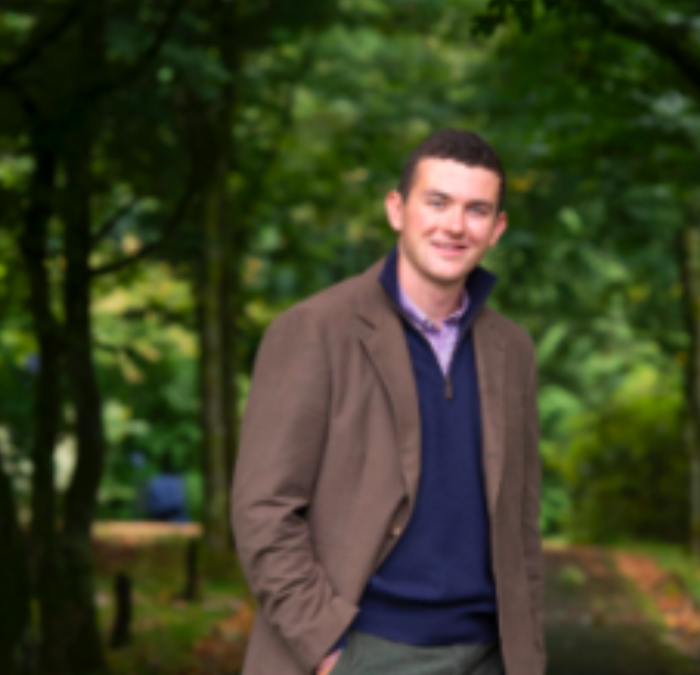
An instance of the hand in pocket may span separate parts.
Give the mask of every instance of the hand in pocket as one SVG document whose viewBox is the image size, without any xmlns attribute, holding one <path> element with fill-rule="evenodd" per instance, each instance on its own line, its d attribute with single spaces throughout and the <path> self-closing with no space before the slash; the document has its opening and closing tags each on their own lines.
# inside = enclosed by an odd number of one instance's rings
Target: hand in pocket
<svg viewBox="0 0 700 675">
<path fill-rule="evenodd" d="M 319 665 L 316 670 L 316 675 L 330 675 L 340 657 L 342 653 L 342 649 L 337 649 L 329 654 L 323 659 Z"/>
</svg>

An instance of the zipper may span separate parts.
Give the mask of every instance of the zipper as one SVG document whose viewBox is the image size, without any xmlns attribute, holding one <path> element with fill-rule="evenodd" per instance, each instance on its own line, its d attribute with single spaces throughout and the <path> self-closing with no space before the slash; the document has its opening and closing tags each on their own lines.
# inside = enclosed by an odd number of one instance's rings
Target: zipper
<svg viewBox="0 0 700 675">
<path fill-rule="evenodd" d="M 453 388 L 450 376 L 450 369 L 456 352 L 468 331 L 468 327 L 465 327 L 459 335 L 455 343 L 446 368 L 443 373 L 439 357 L 432 343 L 414 324 L 411 317 L 406 313 L 400 305 L 390 298 L 391 302 L 402 316 L 407 320 L 410 327 L 413 330 L 427 343 L 433 354 L 436 360 L 438 367 L 443 375 L 444 383 L 444 394 L 446 400 L 453 400 Z"/>
<path fill-rule="evenodd" d="M 449 369 L 445 374 L 445 398 L 450 401 L 453 397 L 453 392 L 451 380 L 449 376 Z"/>
<path fill-rule="evenodd" d="M 453 390 L 450 375 L 450 371 L 454 357 L 464 338 L 468 332 L 469 327 L 465 325 L 454 344 L 445 372 L 445 398 L 450 401 L 453 397 Z"/>
</svg>

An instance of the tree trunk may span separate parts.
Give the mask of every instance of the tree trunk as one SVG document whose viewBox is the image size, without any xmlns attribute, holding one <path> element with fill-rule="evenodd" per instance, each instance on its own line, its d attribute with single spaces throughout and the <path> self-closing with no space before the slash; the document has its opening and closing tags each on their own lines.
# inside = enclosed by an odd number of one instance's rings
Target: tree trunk
<svg viewBox="0 0 700 675">
<path fill-rule="evenodd" d="M 700 561 L 700 227 L 689 226 L 682 230 L 679 237 L 684 305 L 688 334 L 690 338 L 689 355 L 686 368 L 686 405 L 683 435 L 690 464 L 690 494 L 691 498 L 690 539 L 692 553 L 696 559 Z"/>
<path fill-rule="evenodd" d="M 19 645 L 29 620 L 29 585 L 25 544 L 17 517 L 10 480 L 0 464 L 0 539 L 3 549 L 0 559 L 0 672 L 4 675 L 13 675 L 17 672 L 15 661 Z"/>
<path fill-rule="evenodd" d="M 64 574 L 62 581 L 66 607 L 64 622 L 66 631 L 65 644 L 71 667 L 71 675 L 93 675 L 106 669 L 99 632 L 93 594 L 91 543 L 91 528 L 103 466 L 105 448 L 101 396 L 93 358 L 91 322 L 91 279 L 89 265 L 91 242 L 90 197 L 92 193 L 91 159 L 92 153 L 92 137 L 90 120 L 85 120 L 67 145 L 64 163 L 66 182 L 63 205 L 64 243 L 66 262 L 64 293 L 66 369 L 76 413 L 75 431 L 77 446 L 77 460 L 74 474 L 65 499 L 61 550 Z"/>
<path fill-rule="evenodd" d="M 102 471 L 105 448 L 101 396 L 93 359 L 91 327 L 91 277 L 89 263 L 92 243 L 91 220 L 91 201 L 94 190 L 92 172 L 93 149 L 97 136 L 100 114 L 96 101 L 87 100 L 78 103 L 64 122 L 60 137 L 60 155 L 64 183 L 61 194 L 60 213 L 64 228 L 63 245 L 66 266 L 63 283 L 64 333 L 64 365 L 69 394 L 75 409 L 76 466 L 63 503 L 62 525 L 58 545 L 61 573 L 53 583 L 61 595 L 62 611 L 60 618 L 62 629 L 62 644 L 50 646 L 63 654 L 61 666 L 66 668 L 65 675 L 94 675 L 107 671 L 95 608 L 92 563 L 91 528 Z M 73 77 L 75 95 L 88 90 L 99 82 L 105 67 L 104 6 L 98 2 L 87 11 L 80 23 Z M 53 670 L 50 675 L 64 675 Z"/>
<path fill-rule="evenodd" d="M 227 572 L 232 544 L 229 509 L 229 495 L 238 431 L 236 374 L 237 340 L 236 312 L 238 295 L 239 253 L 236 247 L 237 231 L 240 223 L 232 217 L 232 201 L 229 194 L 228 179 L 234 160 L 232 136 L 237 99 L 236 82 L 240 67 L 238 45 L 235 36 L 237 24 L 237 7 L 221 4 L 216 23 L 218 29 L 216 42 L 231 78 L 216 102 L 199 105 L 199 127 L 204 147 L 202 155 L 212 168 L 209 186 L 203 200 L 201 269 L 199 274 L 202 419 L 203 424 L 204 516 L 203 566 L 209 573 L 218 571 L 220 560 L 225 565 L 221 571 Z"/>
<path fill-rule="evenodd" d="M 115 577 L 113 589 L 113 594 L 115 610 L 115 614 L 110 641 L 110 647 L 113 649 L 119 649 L 127 646 L 131 643 L 132 637 L 133 601 L 133 587 L 130 575 L 120 572 Z"/>
<path fill-rule="evenodd" d="M 238 442 L 238 389 L 236 385 L 238 357 L 237 351 L 238 343 L 238 332 L 237 313 L 240 309 L 240 298 L 239 294 L 240 278 L 239 237 L 237 237 L 239 228 L 233 224 L 229 216 L 227 226 L 224 232 L 226 256 L 224 261 L 221 294 L 221 327 L 223 343 L 226 347 L 223 356 L 225 377 L 223 383 L 223 397 L 225 414 L 225 447 L 226 475 L 230 485 Z M 227 203 L 228 211 L 232 211 L 230 199 Z M 229 526 L 230 537 L 232 532 Z"/>
<path fill-rule="evenodd" d="M 56 549 L 56 528 L 57 522 L 53 459 L 59 429 L 62 396 L 60 387 L 61 329 L 52 311 L 50 280 L 46 266 L 48 226 L 52 213 L 55 184 L 56 162 L 53 152 L 41 146 L 46 139 L 36 138 L 33 145 L 34 170 L 30 186 L 29 204 L 25 217 L 21 243 L 30 289 L 29 306 L 38 347 L 39 367 L 34 384 L 32 456 L 33 461 L 31 545 L 33 591 L 40 608 L 40 630 L 42 637 L 40 665 L 47 673 L 64 671 L 62 606 L 56 580 L 61 574 Z"/>
<path fill-rule="evenodd" d="M 228 246 L 229 221 L 226 194 L 226 163 L 221 161 L 218 171 L 204 199 L 204 211 L 202 221 L 202 255 L 200 281 L 200 331 L 204 484 L 205 488 L 204 511 L 204 554 L 211 561 L 230 550 L 231 539 L 228 512 L 230 472 L 233 461 L 232 437 L 235 426 L 235 407 L 230 402 L 236 398 L 233 367 L 235 345 L 230 325 L 230 300 L 227 296 L 227 285 L 231 276 L 231 252 Z"/>
</svg>

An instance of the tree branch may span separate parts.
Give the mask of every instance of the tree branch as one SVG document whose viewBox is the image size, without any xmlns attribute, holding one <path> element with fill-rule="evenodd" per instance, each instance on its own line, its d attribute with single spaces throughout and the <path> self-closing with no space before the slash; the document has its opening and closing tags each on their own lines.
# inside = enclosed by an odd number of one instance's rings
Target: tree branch
<svg viewBox="0 0 700 675">
<path fill-rule="evenodd" d="M 263 150 L 258 161 L 262 168 L 259 173 L 258 183 L 264 185 L 273 170 L 282 150 L 282 141 L 292 126 L 294 119 L 293 115 L 295 98 L 299 85 L 308 74 L 313 64 L 314 58 L 313 41 L 305 46 L 299 63 L 293 73 L 288 77 L 287 88 L 284 94 L 284 99 L 279 114 L 278 127 L 274 142 L 269 143 L 267 150 Z M 249 199 L 244 201 L 243 211 L 249 215 L 252 192 L 248 190 Z"/>
<path fill-rule="evenodd" d="M 17 98 L 20 106 L 29 121 L 33 124 L 39 120 L 40 116 L 40 112 L 36 103 L 18 83 L 10 81 L 6 83 L 7 89 L 11 91 Z"/>
<path fill-rule="evenodd" d="M 136 321 L 141 322 L 146 318 L 150 316 L 154 316 L 162 322 L 170 324 L 176 324 L 196 330 L 196 326 L 189 312 L 182 312 L 170 311 L 165 308 L 154 305 L 148 305 L 148 306 L 126 310 L 121 316 L 125 321 Z"/>
<path fill-rule="evenodd" d="M 138 58 L 134 64 L 126 68 L 111 80 L 90 88 L 87 92 L 89 96 L 98 98 L 111 92 L 139 77 L 141 73 L 145 70 L 158 55 L 168 36 L 178 14 L 187 0 L 173 0 L 168 9 L 165 18 L 155 34 L 153 41 Z"/>
<path fill-rule="evenodd" d="M 639 44 L 645 45 L 661 59 L 674 65 L 695 91 L 700 92 L 700 51 L 693 48 L 693 37 L 686 24 L 675 26 L 668 25 L 638 8 L 633 10 L 636 16 L 632 18 L 628 13 L 632 8 L 623 13 L 618 6 L 602 0 L 545 0 L 545 6 L 548 12 L 558 12 L 564 15 L 583 13 L 597 20 L 603 28 Z M 472 23 L 474 34 L 490 36 L 498 26 L 507 23 L 511 14 L 515 14 L 523 28 L 528 29 L 528 17 L 532 16 L 535 0 L 490 0 L 486 8 L 475 16 Z"/>
<path fill-rule="evenodd" d="M 138 353 L 138 352 L 131 347 L 127 346 L 110 344 L 95 340 L 93 340 L 93 344 L 96 349 L 118 355 L 124 354 L 134 360 L 138 361 L 143 360 Z"/>
<path fill-rule="evenodd" d="M 639 18 L 631 18 L 623 14 L 618 7 L 604 0 L 543 0 L 548 12 L 558 12 L 565 15 L 583 13 L 597 20 L 605 28 L 621 36 L 648 47 L 660 58 L 673 64 L 696 91 L 700 91 L 700 51 L 694 51 L 692 45 L 693 38 L 687 24 L 672 26 L 655 19 L 651 19 L 638 8 L 634 10 Z M 511 14 L 515 14 L 523 28 L 527 29 L 534 7 L 534 0 L 490 0 L 486 8 L 475 16 L 472 21 L 472 30 L 477 35 L 490 36 L 498 26 L 507 23 Z"/>
<path fill-rule="evenodd" d="M 128 203 L 119 208 L 115 213 L 106 220 L 92 239 L 93 245 L 108 235 L 120 220 L 134 209 L 140 200 L 135 197 Z"/>
<path fill-rule="evenodd" d="M 119 271 L 150 255 L 162 246 L 176 231 L 196 196 L 200 185 L 196 179 L 192 179 L 189 186 L 181 198 L 163 227 L 163 234 L 159 239 L 146 245 L 135 254 L 115 261 L 99 267 L 91 269 L 90 273 L 92 277 L 111 273 Z"/>
<path fill-rule="evenodd" d="M 611 30 L 621 36 L 648 47 L 659 57 L 673 64 L 696 91 L 700 94 L 700 53 L 692 53 L 689 41 L 684 44 L 679 38 L 677 32 L 671 27 L 659 22 L 655 24 L 646 24 L 638 23 L 617 14 L 609 17 L 608 21 Z"/>
<path fill-rule="evenodd" d="M 21 213 L 20 200 L 19 194 L 0 186 L 0 212 L 4 214 L 3 221 L 3 227 L 14 227 L 19 219 L 18 217 Z"/>
<path fill-rule="evenodd" d="M 64 33 L 80 14 L 84 3 L 80 0 L 76 0 L 66 11 L 59 21 L 31 44 L 12 62 L 4 66 L 0 71 L 0 87 L 5 86 L 24 68 L 31 64 L 47 47 L 61 37 Z"/>
</svg>

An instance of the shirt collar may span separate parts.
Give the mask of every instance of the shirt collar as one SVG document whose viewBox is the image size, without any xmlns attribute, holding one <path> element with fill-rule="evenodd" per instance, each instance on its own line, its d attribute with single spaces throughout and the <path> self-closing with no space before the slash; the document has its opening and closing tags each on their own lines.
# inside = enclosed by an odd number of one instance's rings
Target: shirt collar
<svg viewBox="0 0 700 675">
<path fill-rule="evenodd" d="M 425 315 L 410 298 L 401 285 L 397 281 L 398 299 L 400 306 L 415 325 L 424 330 L 431 330 L 437 327 L 434 322 Z M 466 311 L 469 305 L 469 295 L 465 286 L 461 293 L 459 306 L 456 310 L 443 320 L 443 323 L 450 324 L 457 324 Z"/>
<path fill-rule="evenodd" d="M 459 322 L 462 327 L 470 323 L 490 294 L 497 280 L 496 276 L 482 267 L 478 266 L 471 271 L 466 280 L 459 308 L 447 320 L 454 318 Z M 385 291 L 398 307 L 411 318 L 412 322 L 428 320 L 402 290 L 398 281 L 398 246 L 394 245 L 386 258 L 379 280 Z"/>
</svg>

